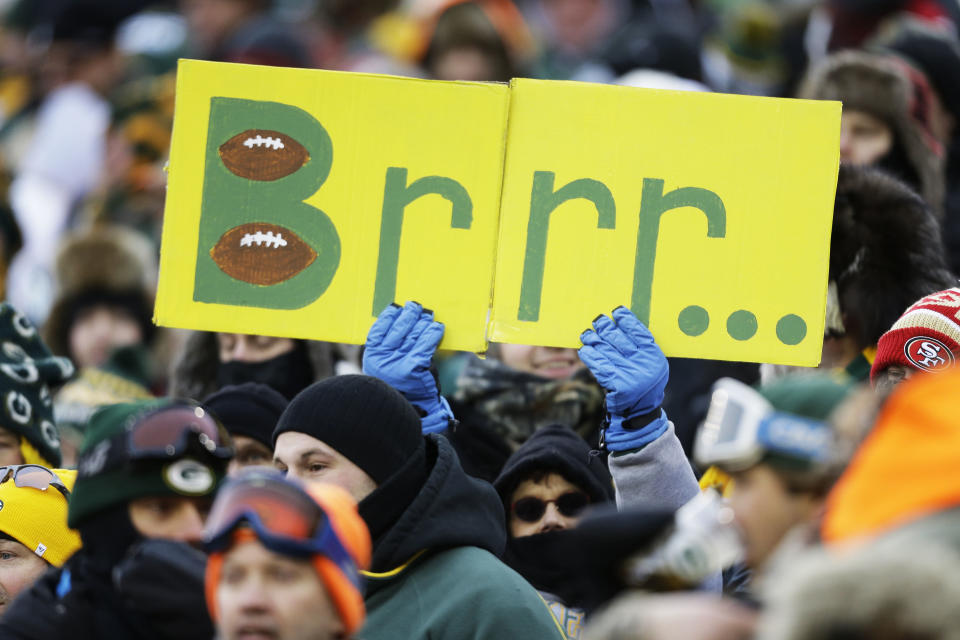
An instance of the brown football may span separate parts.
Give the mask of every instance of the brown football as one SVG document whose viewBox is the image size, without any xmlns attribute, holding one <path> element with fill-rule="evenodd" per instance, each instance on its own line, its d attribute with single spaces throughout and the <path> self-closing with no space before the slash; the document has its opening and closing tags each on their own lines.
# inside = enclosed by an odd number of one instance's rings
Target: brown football
<svg viewBox="0 0 960 640">
<path fill-rule="evenodd" d="M 272 130 L 249 129 L 234 136 L 220 146 L 219 154 L 224 165 L 234 174 L 243 178 L 260 181 L 274 181 L 294 173 L 309 161 L 310 157 L 305 147 L 288 135 Z"/>
<path fill-rule="evenodd" d="M 317 257 L 316 251 L 293 232 L 282 226 L 266 223 L 247 223 L 228 230 L 210 251 L 210 255 L 219 268 L 230 277 L 253 284 L 262 285 L 273 285 L 288 280 L 309 266 Z"/>
</svg>

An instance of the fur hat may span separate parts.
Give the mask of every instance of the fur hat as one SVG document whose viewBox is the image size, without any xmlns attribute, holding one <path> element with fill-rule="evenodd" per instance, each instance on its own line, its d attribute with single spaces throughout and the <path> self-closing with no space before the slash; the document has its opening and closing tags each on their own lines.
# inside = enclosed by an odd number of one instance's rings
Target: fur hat
<svg viewBox="0 0 960 640">
<path fill-rule="evenodd" d="M 941 215 L 945 197 L 945 157 L 943 124 L 938 117 L 942 112 L 936 96 L 922 73 L 901 59 L 855 51 L 846 51 L 828 57 L 808 74 L 801 87 L 799 98 L 842 101 L 844 109 L 864 111 L 884 121 L 893 131 L 910 167 L 919 180 L 918 189 L 937 215 Z"/>
<path fill-rule="evenodd" d="M 771 581 L 764 614 L 755 637 L 761 640 L 809 640 L 827 638 L 925 638 L 941 640 L 960 640 L 960 610 L 955 606 L 960 594 L 960 558 L 948 548 L 937 545 L 874 545 L 841 553 L 818 550 L 799 555 L 775 581 Z"/>
<path fill-rule="evenodd" d="M 947 267 L 938 223 L 925 201 L 900 182 L 875 169 L 862 167 L 840 166 L 831 241 L 829 279 L 837 295 L 828 297 L 827 317 L 842 318 L 842 332 L 850 332 L 858 338 L 861 349 L 876 344 L 880 337 L 914 301 L 934 292 L 948 288 L 957 282 Z"/>
<path fill-rule="evenodd" d="M 56 260 L 55 270 L 58 292 L 44 328 L 45 339 L 55 354 L 65 355 L 69 354 L 69 333 L 75 314 L 87 305 L 102 301 L 129 308 L 141 326 L 142 335 L 148 339 L 154 328 L 150 320 L 157 270 L 155 251 L 147 239 L 137 232 L 115 225 L 96 225 L 88 229 L 68 235 L 61 243 Z"/>
</svg>

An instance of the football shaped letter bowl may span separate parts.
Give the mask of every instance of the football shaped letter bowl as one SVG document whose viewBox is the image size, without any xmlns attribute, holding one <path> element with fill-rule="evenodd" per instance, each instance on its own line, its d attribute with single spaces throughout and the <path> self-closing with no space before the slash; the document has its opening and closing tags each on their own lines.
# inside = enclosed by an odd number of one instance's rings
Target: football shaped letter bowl
<svg viewBox="0 0 960 640">
<path fill-rule="evenodd" d="M 242 178 L 259 181 L 274 181 L 288 176 L 296 172 L 310 160 L 310 156 L 306 148 L 288 135 L 272 130 L 249 129 L 232 137 L 219 147 L 219 155 L 226 168 L 234 174 Z"/>
<path fill-rule="evenodd" d="M 289 280 L 312 264 L 317 257 L 317 252 L 296 234 L 285 227 L 267 223 L 247 223 L 228 230 L 211 250 L 210 255 L 219 268 L 230 277 L 252 284 L 270 286 Z"/>
</svg>

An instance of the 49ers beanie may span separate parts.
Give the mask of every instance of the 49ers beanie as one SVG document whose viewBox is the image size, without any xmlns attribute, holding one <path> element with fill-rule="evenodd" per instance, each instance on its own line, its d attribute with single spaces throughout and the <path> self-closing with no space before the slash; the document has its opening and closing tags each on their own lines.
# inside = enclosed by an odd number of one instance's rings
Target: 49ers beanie
<svg viewBox="0 0 960 640">
<path fill-rule="evenodd" d="M 878 375 L 892 365 L 900 365 L 920 371 L 937 372 L 952 368 L 960 351 L 960 321 L 957 316 L 960 311 L 960 288 L 955 287 L 928 295 L 911 306 L 878 341 L 878 351 L 871 370 L 871 381 L 875 381 Z"/>
<path fill-rule="evenodd" d="M 299 393 L 290 403 L 281 416 L 273 435 L 274 448 L 280 434 L 287 432 L 303 433 L 320 440 L 358 466 L 379 485 L 400 469 L 417 450 L 425 446 L 421 428 L 421 419 L 412 405 L 395 389 L 377 378 L 361 375 L 340 375 L 316 382 Z"/>
</svg>

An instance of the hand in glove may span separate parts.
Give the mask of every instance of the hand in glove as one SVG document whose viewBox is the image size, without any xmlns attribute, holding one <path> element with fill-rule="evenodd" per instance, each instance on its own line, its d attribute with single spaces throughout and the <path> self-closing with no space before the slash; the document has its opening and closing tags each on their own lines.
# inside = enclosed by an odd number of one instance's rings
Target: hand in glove
<svg viewBox="0 0 960 640">
<path fill-rule="evenodd" d="M 593 321 L 593 327 L 581 335 L 582 346 L 579 350 L 580 357 L 606 392 L 606 405 L 609 424 L 605 433 L 605 445 L 611 451 L 622 451 L 639 448 L 659 437 L 667 428 L 667 418 L 661 407 L 669 374 L 667 360 L 648 329 L 626 308 L 621 306 L 613 311 L 612 318 L 602 315 Z"/>
<path fill-rule="evenodd" d="M 370 329 L 365 345 L 362 367 L 364 373 L 379 378 L 395 388 L 422 413 L 422 429 L 424 433 L 437 433 L 446 430 L 455 418 L 445 398 L 440 395 L 436 379 L 430 369 L 432 358 L 444 332 L 444 324 L 434 321 L 432 311 L 424 310 L 417 302 L 407 302 L 404 308 L 392 303 L 381 313 Z"/>
</svg>

